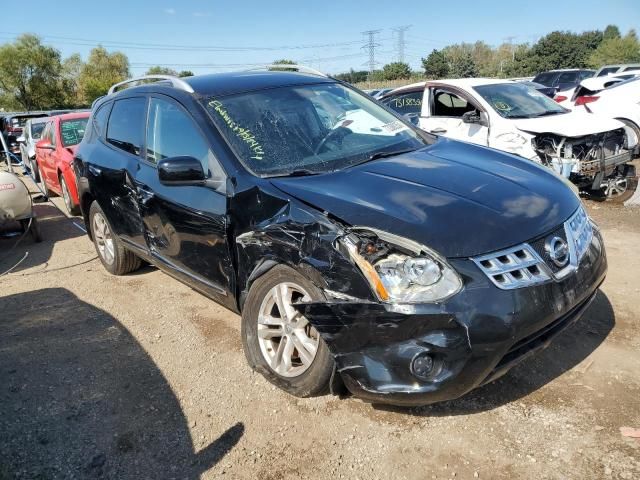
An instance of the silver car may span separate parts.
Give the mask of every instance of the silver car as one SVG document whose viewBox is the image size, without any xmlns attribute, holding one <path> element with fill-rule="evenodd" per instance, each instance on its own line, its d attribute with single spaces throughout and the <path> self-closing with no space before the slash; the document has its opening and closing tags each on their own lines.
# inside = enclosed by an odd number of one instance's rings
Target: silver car
<svg viewBox="0 0 640 480">
<path fill-rule="evenodd" d="M 49 117 L 42 117 L 29 119 L 26 123 L 22 134 L 18 139 L 23 164 L 28 167 L 34 177 L 39 181 L 38 176 L 38 170 L 35 166 L 36 144 L 40 139 Z"/>
</svg>

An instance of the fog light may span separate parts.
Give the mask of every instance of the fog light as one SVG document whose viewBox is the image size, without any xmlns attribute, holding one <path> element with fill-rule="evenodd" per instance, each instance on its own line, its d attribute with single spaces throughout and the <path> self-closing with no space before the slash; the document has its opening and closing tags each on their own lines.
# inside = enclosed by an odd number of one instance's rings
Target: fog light
<svg viewBox="0 0 640 480">
<path fill-rule="evenodd" d="M 411 370 L 414 375 L 422 379 L 429 379 L 433 377 L 435 363 L 434 359 L 430 354 L 426 353 L 420 353 L 414 357 L 411 363 Z"/>
</svg>

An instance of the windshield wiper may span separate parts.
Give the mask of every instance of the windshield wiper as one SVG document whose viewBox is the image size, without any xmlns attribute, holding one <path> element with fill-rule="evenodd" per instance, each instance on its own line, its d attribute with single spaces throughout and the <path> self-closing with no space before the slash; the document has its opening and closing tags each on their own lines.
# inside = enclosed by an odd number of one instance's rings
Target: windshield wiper
<svg viewBox="0 0 640 480">
<path fill-rule="evenodd" d="M 283 177 L 297 177 L 317 175 L 321 172 L 314 171 L 307 169 L 295 169 L 289 172 L 280 173 L 268 176 L 268 178 Z"/>
<path fill-rule="evenodd" d="M 560 114 L 565 113 L 567 112 L 561 111 L 547 111 L 539 114 L 534 115 L 532 118 L 534 118 L 546 116 Z"/>
<path fill-rule="evenodd" d="M 418 150 L 418 148 L 408 148 L 410 149 L 405 149 L 393 151 L 383 151 L 374 153 L 368 157 L 366 161 L 361 163 L 369 162 L 377 159 L 391 157 L 403 154 L 412 152 Z"/>
</svg>

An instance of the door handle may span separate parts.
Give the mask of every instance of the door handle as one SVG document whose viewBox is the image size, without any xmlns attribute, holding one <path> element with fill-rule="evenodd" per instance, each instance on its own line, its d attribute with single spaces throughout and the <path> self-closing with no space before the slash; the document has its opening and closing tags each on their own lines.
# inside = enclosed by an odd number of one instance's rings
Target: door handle
<svg viewBox="0 0 640 480">
<path fill-rule="evenodd" d="M 89 172 L 94 175 L 97 176 L 101 175 L 102 171 L 101 169 L 92 165 L 89 165 L 88 168 Z"/>
<path fill-rule="evenodd" d="M 429 133 L 438 134 L 443 134 L 447 132 L 447 130 L 443 128 L 437 128 L 429 131 L 431 132 Z"/>
</svg>

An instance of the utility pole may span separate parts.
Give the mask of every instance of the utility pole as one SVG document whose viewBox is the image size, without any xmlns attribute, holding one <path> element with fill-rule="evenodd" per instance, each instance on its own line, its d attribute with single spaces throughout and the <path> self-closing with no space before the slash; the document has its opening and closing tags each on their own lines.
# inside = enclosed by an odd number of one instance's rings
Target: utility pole
<svg viewBox="0 0 640 480">
<path fill-rule="evenodd" d="M 515 61 L 515 49 L 513 44 L 513 40 L 517 37 L 513 36 L 507 36 L 509 37 L 505 37 L 506 43 L 508 43 L 510 46 L 512 54 L 512 62 Z"/>
<path fill-rule="evenodd" d="M 380 46 L 380 44 L 376 43 L 375 36 L 382 30 L 370 30 L 368 31 L 360 32 L 365 36 L 366 44 L 361 48 L 368 50 L 369 60 L 364 64 L 367 65 L 368 63 L 369 71 L 370 76 L 374 71 L 377 64 L 375 60 L 375 48 Z"/>
<path fill-rule="evenodd" d="M 392 28 L 392 31 L 397 35 L 396 39 L 397 61 L 400 62 L 405 62 L 405 49 L 406 45 L 405 38 L 405 32 L 413 25 L 404 25 Z"/>
</svg>

